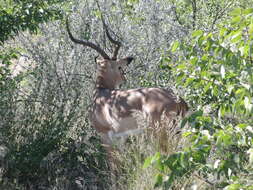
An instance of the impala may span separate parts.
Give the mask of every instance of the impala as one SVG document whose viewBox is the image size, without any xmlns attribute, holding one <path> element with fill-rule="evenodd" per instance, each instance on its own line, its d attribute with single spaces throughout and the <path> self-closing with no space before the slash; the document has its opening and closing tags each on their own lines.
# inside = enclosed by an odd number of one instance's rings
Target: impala
<svg viewBox="0 0 253 190">
<path fill-rule="evenodd" d="M 115 47 L 111 57 L 98 45 L 86 40 L 81 40 L 74 37 L 70 31 L 68 19 L 66 21 L 67 31 L 70 38 L 74 43 L 89 47 L 97 51 L 101 55 L 102 59 L 96 60 L 97 64 L 97 74 L 95 86 L 95 90 L 92 109 L 90 110 L 89 117 L 91 124 L 101 135 L 103 143 L 107 147 L 112 148 L 113 140 L 116 137 L 123 137 L 141 132 L 144 130 L 138 128 L 137 121 L 133 114 L 137 111 L 141 112 L 144 116 L 149 117 L 151 126 L 154 126 L 155 123 L 160 122 L 162 114 L 164 114 L 168 120 L 172 120 L 174 114 L 184 116 L 188 110 L 188 106 L 182 98 L 178 98 L 172 91 L 160 88 L 141 88 L 125 90 L 120 90 L 116 88 L 125 81 L 126 81 L 124 69 L 133 61 L 133 57 L 128 57 L 121 59 L 117 59 L 117 55 L 121 46 L 120 42 L 113 39 L 110 35 L 106 24 L 102 18 L 102 20 L 105 31 L 108 38 Z"/>
</svg>

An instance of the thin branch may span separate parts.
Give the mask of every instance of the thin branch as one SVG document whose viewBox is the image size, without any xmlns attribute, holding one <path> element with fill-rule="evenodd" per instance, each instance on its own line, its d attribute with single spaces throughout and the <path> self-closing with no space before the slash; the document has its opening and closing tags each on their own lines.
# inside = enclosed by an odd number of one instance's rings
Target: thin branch
<svg viewBox="0 0 253 190">
<path fill-rule="evenodd" d="M 223 8 L 225 9 L 222 9 L 216 13 L 216 14 L 212 23 L 211 29 L 214 29 L 214 27 L 217 21 L 221 18 L 223 17 L 221 16 L 225 16 L 224 15 L 227 10 L 233 3 L 233 2 L 234 1 L 230 2 Z"/>
<path fill-rule="evenodd" d="M 193 20 L 192 25 L 194 31 L 196 28 L 196 21 L 197 7 L 196 0 L 193 0 L 191 1 L 192 5 L 193 16 Z"/>
<path fill-rule="evenodd" d="M 213 186 L 214 188 L 215 184 L 206 179 L 205 179 L 197 174 L 195 173 L 193 173 L 193 175 L 202 181 L 203 181 L 211 186 Z"/>
<path fill-rule="evenodd" d="M 175 17 L 175 19 L 179 24 L 183 26 L 183 24 L 180 20 L 179 16 L 177 12 L 176 7 L 173 1 L 172 3 L 172 9 L 174 13 Z"/>
</svg>

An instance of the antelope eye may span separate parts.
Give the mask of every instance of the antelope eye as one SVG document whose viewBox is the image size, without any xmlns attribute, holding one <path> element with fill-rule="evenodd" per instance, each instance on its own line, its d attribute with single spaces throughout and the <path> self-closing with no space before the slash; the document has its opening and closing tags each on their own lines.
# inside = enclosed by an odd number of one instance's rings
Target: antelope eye
<svg viewBox="0 0 253 190">
<path fill-rule="evenodd" d="M 119 70 L 122 70 L 122 67 L 118 67 Z"/>
</svg>

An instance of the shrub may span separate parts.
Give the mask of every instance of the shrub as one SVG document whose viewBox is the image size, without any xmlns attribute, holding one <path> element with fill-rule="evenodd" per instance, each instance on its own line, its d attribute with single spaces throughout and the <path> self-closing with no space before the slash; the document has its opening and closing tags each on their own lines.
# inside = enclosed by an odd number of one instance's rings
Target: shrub
<svg viewBox="0 0 253 190">
<path fill-rule="evenodd" d="M 178 85 L 183 86 L 187 89 L 186 95 L 187 99 L 193 106 L 194 113 L 184 120 L 188 122 L 190 129 L 183 134 L 183 138 L 187 138 L 192 142 L 181 151 L 166 157 L 159 157 L 156 163 L 159 174 L 157 180 L 157 184 L 166 188 L 173 186 L 179 178 L 193 176 L 201 179 L 210 187 L 214 188 L 237 189 L 252 189 L 252 181 L 250 177 L 252 174 L 252 165 L 253 109 L 253 92 L 252 88 L 253 80 L 252 76 L 253 66 L 252 52 L 253 32 L 252 17 L 253 13 L 253 9 L 241 9 L 239 8 L 232 11 L 229 19 L 219 25 L 219 31 L 216 33 L 207 33 L 201 30 L 193 31 L 191 40 L 182 42 L 174 42 L 171 47 L 172 53 L 177 53 L 177 66 L 173 68 L 174 77 Z M 164 172 L 168 168 L 170 172 Z"/>
</svg>

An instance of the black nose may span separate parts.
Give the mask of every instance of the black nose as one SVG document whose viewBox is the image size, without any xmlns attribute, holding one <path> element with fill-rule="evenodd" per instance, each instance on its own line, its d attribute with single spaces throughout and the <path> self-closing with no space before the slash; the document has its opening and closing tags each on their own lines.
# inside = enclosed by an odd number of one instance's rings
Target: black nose
<svg viewBox="0 0 253 190">
<path fill-rule="evenodd" d="M 135 58 L 131 57 L 127 57 L 127 61 L 129 65 L 133 60 Z"/>
</svg>

